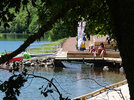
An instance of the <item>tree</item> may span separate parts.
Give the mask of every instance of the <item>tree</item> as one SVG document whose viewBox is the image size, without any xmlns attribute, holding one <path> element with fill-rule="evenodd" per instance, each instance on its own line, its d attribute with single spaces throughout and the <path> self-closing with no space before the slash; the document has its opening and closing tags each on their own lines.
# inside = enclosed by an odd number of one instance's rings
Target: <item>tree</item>
<svg viewBox="0 0 134 100">
<path fill-rule="evenodd" d="M 134 1 L 132 0 L 122 0 L 124 1 L 118 0 L 65 0 L 41 0 L 39 4 L 40 4 L 38 11 L 38 14 L 40 26 L 38 32 L 28 38 L 23 45 L 22 45 L 16 50 L 8 56 L 6 55 L 0 58 L 0 63 L 3 63 L 15 56 L 24 50 L 33 42 L 37 39 L 39 39 L 43 36 L 44 32 L 46 32 L 50 30 L 57 21 L 61 19 L 68 22 L 76 22 L 85 18 L 89 24 L 89 26 L 95 29 L 96 34 L 100 32 L 104 32 L 105 35 L 107 33 L 116 38 L 120 52 L 122 58 L 123 64 L 124 70 L 125 68 L 126 77 L 128 81 L 128 85 L 129 87 L 131 100 L 134 100 L 134 91 L 133 93 L 134 87 L 134 76 L 133 59 L 134 55 L 133 50 L 134 52 L 134 48 L 132 45 L 134 42 L 133 38 L 134 36 L 133 31 L 133 27 L 134 19 L 133 21 L 134 15 Z M 2 11 L 0 15 L 1 20 L 4 21 L 4 26 L 9 28 L 8 21 L 12 21 L 14 17 L 14 14 L 10 13 L 8 9 L 10 8 L 14 8 L 16 12 L 19 12 L 20 6 L 26 7 L 29 2 L 27 1 L 29 0 L 19 0 L 11 1 L 7 0 L 3 1 L 4 0 L 0 1 L 0 7 L 1 5 L 0 11 Z M 36 8 L 38 4 L 35 2 L 38 0 L 31 0 L 32 5 Z"/>
<path fill-rule="evenodd" d="M 133 53 L 134 47 L 132 46 L 134 42 L 133 36 L 134 37 L 133 31 L 133 27 L 134 19 L 133 20 L 134 14 L 134 8 L 133 4 L 134 6 L 134 1 L 132 0 L 126 0 L 122 1 L 118 0 L 109 0 L 109 2 L 108 3 L 111 11 L 113 23 L 114 35 L 115 35 L 117 39 L 116 39 L 118 43 L 118 45 L 120 52 L 123 64 L 124 70 L 125 68 L 126 77 L 128 81 L 128 83 L 130 94 L 131 100 L 134 100 L 134 70 L 133 66 L 134 62 L 133 60 L 134 52 Z"/>
</svg>

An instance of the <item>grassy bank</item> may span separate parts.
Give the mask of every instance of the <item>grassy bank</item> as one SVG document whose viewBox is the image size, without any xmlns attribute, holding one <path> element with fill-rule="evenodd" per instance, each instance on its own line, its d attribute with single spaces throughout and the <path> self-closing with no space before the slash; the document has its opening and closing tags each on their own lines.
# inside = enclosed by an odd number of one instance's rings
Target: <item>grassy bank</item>
<svg viewBox="0 0 134 100">
<path fill-rule="evenodd" d="M 45 44 L 42 46 L 40 46 L 36 48 L 30 49 L 30 54 L 37 54 L 50 53 L 55 53 L 58 48 L 60 47 L 63 42 L 64 42 L 65 38 L 63 39 L 62 39 L 48 43 L 49 44 Z"/>
</svg>

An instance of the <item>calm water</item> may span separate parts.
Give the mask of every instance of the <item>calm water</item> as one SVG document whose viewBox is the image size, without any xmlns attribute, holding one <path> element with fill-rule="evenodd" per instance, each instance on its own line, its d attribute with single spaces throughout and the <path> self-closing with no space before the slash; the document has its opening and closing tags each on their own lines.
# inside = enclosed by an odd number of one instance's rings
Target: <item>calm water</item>
<svg viewBox="0 0 134 100">
<path fill-rule="evenodd" d="M 35 69 L 34 73 L 37 75 L 40 75 L 49 79 L 53 78 L 55 79 L 54 82 L 55 84 L 58 88 L 63 94 L 64 97 L 68 97 L 73 98 L 84 94 L 89 93 L 98 89 L 102 88 L 102 86 L 106 86 L 120 81 L 124 80 L 125 78 L 124 74 L 120 73 L 119 73 L 118 69 L 111 69 L 107 72 L 102 71 L 102 68 L 98 68 L 96 67 L 93 69 L 88 66 L 84 64 L 79 64 L 72 63 L 69 65 L 66 66 L 68 67 L 70 66 L 74 68 L 67 68 L 63 69 L 59 68 L 44 69 L 46 68 L 40 69 Z M 47 82 L 45 80 L 39 79 L 32 79 L 34 80 L 29 79 L 25 86 L 21 88 L 21 94 L 18 98 L 18 100 L 58 100 L 58 96 L 55 92 L 53 96 L 49 96 L 48 98 L 44 98 L 40 93 L 39 89 L 42 85 L 46 86 Z M 0 52 L 4 50 L 12 51 L 17 48 L 17 47 L 23 43 L 23 41 L 17 41 L 19 42 L 13 41 L 0 41 Z M 5 70 L 0 69 L 0 80 L 4 81 L 8 79 L 12 74 Z M 0 100 L 2 100 L 2 98 L 4 94 L 1 91 L 0 93 Z M 33 69 L 30 69 L 29 73 L 33 73 Z M 99 84 L 101 85 L 98 85 Z"/>
<path fill-rule="evenodd" d="M 3 51 L 13 51 L 17 49 L 18 47 L 24 43 L 24 41 L 0 41 L 0 53 Z M 34 43 L 38 44 L 41 43 L 45 43 L 49 41 L 41 41 L 39 42 L 34 42 Z M 33 45 L 36 46 L 38 45 Z"/>
<path fill-rule="evenodd" d="M 84 94 L 89 93 L 96 90 L 108 85 L 124 80 L 125 78 L 124 74 L 120 73 L 119 73 L 118 69 L 111 69 L 107 72 L 102 71 L 102 68 L 96 68 L 92 69 L 89 67 L 84 67 L 87 65 L 83 65 L 82 63 L 81 68 L 70 68 L 61 69 L 57 68 L 45 69 L 37 69 L 33 72 L 37 75 L 40 75 L 49 79 L 53 78 L 55 79 L 54 82 L 55 84 L 58 88 L 63 94 L 64 97 L 68 97 L 73 98 Z M 21 90 L 21 94 L 18 98 L 18 100 L 44 100 L 44 97 L 40 94 L 39 88 L 43 85 L 46 86 L 47 82 L 45 80 L 39 79 L 32 79 L 34 80 L 29 79 L 29 80 Z M 0 80 L 5 80 L 12 74 L 7 71 L 3 70 L 0 70 Z M 54 97 L 50 96 L 47 98 L 45 98 L 45 100 L 57 100 L 58 96 L 56 93 L 52 96 Z M 76 66 L 77 66 L 77 64 L 73 65 Z M 32 70 L 28 71 L 31 72 L 32 72 Z M 1 100 L 1 96 L 0 95 L 0 100 Z M 80 67 L 80 65 L 78 66 Z M 98 85 L 99 84 L 101 85 Z M 54 98 L 56 99 L 53 99 Z"/>
</svg>

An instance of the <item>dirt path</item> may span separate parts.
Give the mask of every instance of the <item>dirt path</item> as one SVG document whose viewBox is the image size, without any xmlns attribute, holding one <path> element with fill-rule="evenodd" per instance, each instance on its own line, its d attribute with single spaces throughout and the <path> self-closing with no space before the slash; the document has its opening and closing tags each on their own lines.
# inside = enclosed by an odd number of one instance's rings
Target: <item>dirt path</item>
<svg viewBox="0 0 134 100">
<path fill-rule="evenodd" d="M 76 37 L 72 37 L 68 38 L 63 44 L 62 47 L 62 51 L 77 51 L 76 46 L 77 40 L 76 42 Z"/>
</svg>

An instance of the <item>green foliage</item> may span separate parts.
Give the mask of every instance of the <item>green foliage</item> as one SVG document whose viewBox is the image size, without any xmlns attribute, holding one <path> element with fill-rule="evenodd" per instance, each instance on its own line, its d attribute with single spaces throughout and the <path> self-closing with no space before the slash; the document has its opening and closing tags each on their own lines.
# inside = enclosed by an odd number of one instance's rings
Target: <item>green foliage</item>
<svg viewBox="0 0 134 100">
<path fill-rule="evenodd" d="M 12 42 L 12 40 L 16 41 L 19 40 L 23 41 L 27 39 L 30 35 L 31 34 L 23 34 L 17 33 L 19 34 L 15 33 L 12 33 L 8 34 L 2 34 L 2 37 L 0 37 L 0 40 L 11 40 Z"/>
<path fill-rule="evenodd" d="M 48 32 L 45 33 L 49 40 L 54 41 L 63 38 L 77 35 L 77 26 L 78 21 L 85 20 L 86 20 L 87 23 L 85 33 L 88 34 L 104 34 L 104 35 L 108 34 L 112 34 L 111 24 L 111 20 L 108 6 L 107 5 L 105 0 L 104 1 L 100 0 L 92 0 L 80 1 L 78 0 L 78 5 L 69 9 L 68 10 L 65 17 L 59 20 L 54 24 L 52 29 Z M 19 1 L 22 2 L 26 5 L 27 4 L 28 4 L 26 8 L 25 6 L 23 10 L 22 6 L 20 10 L 19 10 L 11 8 L 10 13 L 14 14 L 16 17 L 9 23 L 10 27 L 5 29 L 3 24 L 2 22 L 2 26 L 0 26 L 0 32 L 5 33 L 33 33 L 37 32 L 41 24 L 43 25 L 43 23 L 49 21 L 53 15 L 54 15 L 68 3 L 68 1 L 60 0 L 56 1 L 56 2 L 52 0 L 32 0 L 32 2 L 30 2 L 26 0 Z M 74 1 L 74 2 L 69 5 L 74 5 L 75 0 Z M 28 8 L 28 12 L 27 10 Z"/>
<path fill-rule="evenodd" d="M 53 27 L 48 33 L 49 33 L 49 39 L 54 40 L 58 39 L 62 37 L 76 36 L 77 35 L 77 31 L 78 21 L 86 20 L 85 21 L 87 22 L 86 25 L 85 33 L 89 35 L 95 34 L 99 34 L 103 35 L 110 34 L 110 36 L 112 36 L 111 19 L 110 12 L 109 14 L 109 9 L 107 5 L 105 0 L 104 1 L 100 0 L 89 0 L 87 1 L 79 1 L 78 5 L 76 4 L 77 6 L 70 8 L 67 12 L 65 17 L 57 21 L 57 22 Z M 65 4 L 61 5 L 62 3 L 61 1 L 60 6 L 62 6 Z M 71 5 L 73 5 L 72 3 Z"/>
<path fill-rule="evenodd" d="M 73 28 L 70 24 L 70 26 L 63 21 L 61 20 L 59 20 L 58 23 L 56 23 L 52 29 L 47 33 L 48 35 L 49 40 L 51 41 L 55 41 L 59 39 L 61 39 L 72 36 L 76 36 L 76 32 L 73 32 Z"/>
<path fill-rule="evenodd" d="M 3 34 L 0 34 L 0 38 L 4 37 L 3 36 Z"/>
<path fill-rule="evenodd" d="M 5 55 L 6 54 L 3 50 L 3 52 L 1 52 L 1 56 Z"/>
<path fill-rule="evenodd" d="M 31 56 L 28 54 L 24 54 L 24 59 L 31 59 Z"/>
<path fill-rule="evenodd" d="M 37 21 L 38 23 L 37 9 L 32 6 L 33 3 L 29 2 L 31 1 L 23 0 L 25 1 L 21 0 L 17 2 L 15 3 L 17 4 L 11 5 L 13 6 L 17 6 L 15 9 L 11 7 L 12 8 L 8 7 L 10 8 L 6 8 L 10 10 L 5 13 L 4 12 L 1 12 L 5 14 L 6 14 L 5 16 L 6 16 L 11 13 L 12 15 L 13 16 L 9 16 L 10 20 L 4 20 L 1 22 L 0 31 L 0 32 L 5 33 L 34 33 L 37 28 L 38 24 Z M 22 2 L 28 6 L 23 5 L 23 6 L 18 8 L 18 6 L 21 6 L 21 5 L 17 3 L 20 3 Z M 6 13 L 8 13 L 7 15 Z"/>
</svg>

